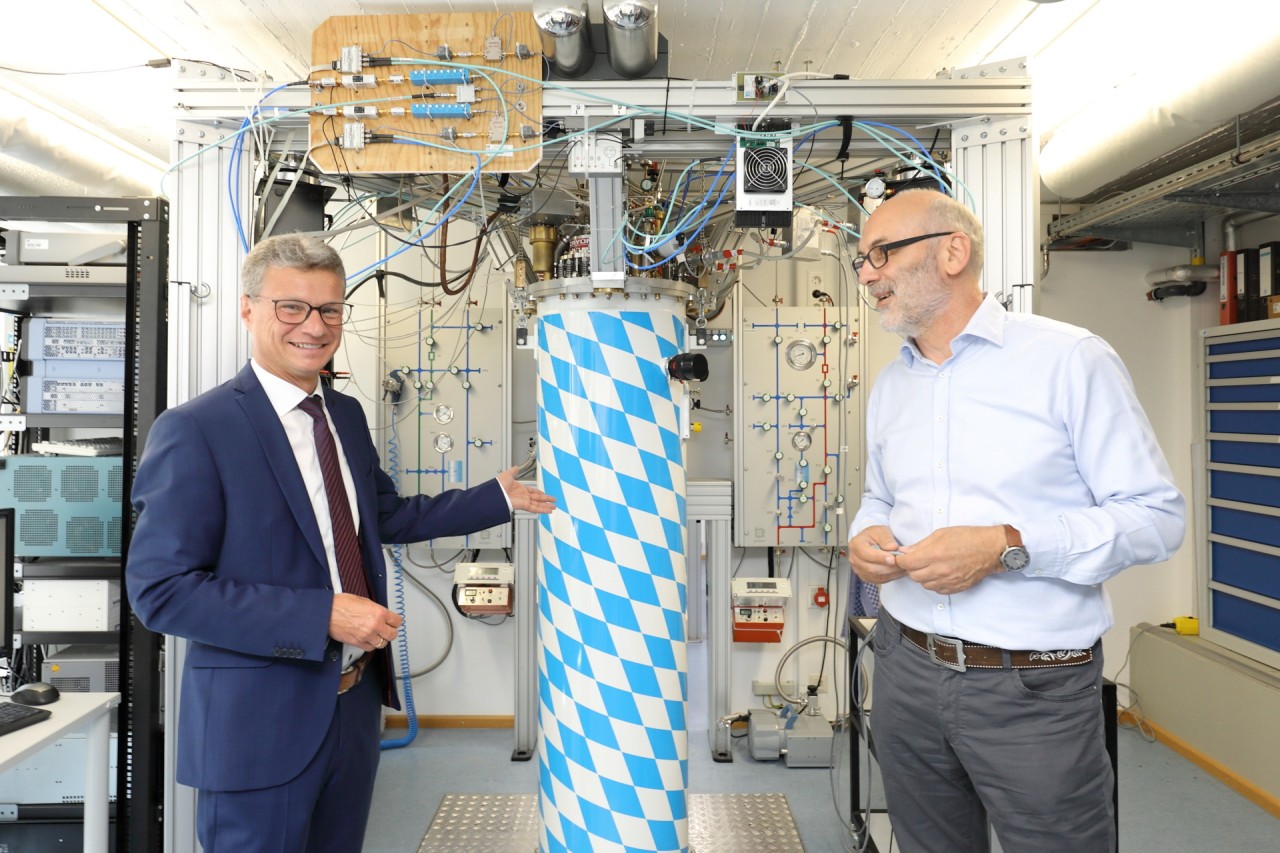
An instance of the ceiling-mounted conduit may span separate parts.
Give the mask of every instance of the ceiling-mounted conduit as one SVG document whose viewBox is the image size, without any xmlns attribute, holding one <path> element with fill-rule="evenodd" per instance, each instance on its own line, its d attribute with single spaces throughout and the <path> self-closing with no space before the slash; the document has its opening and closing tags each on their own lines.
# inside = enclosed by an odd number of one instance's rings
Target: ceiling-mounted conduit
<svg viewBox="0 0 1280 853">
<path fill-rule="evenodd" d="M 1153 66 L 1112 89 L 1089 106 L 1053 130 L 1040 155 L 1041 178 L 1047 188 L 1064 199 L 1079 198 L 1248 111 L 1275 97 L 1280 71 L 1280 29 L 1255 21 L 1241 20 L 1237 36 L 1230 44 L 1200 45 L 1183 54 L 1169 46 L 1180 67 L 1172 71 L 1168 65 Z M 1203 13 L 1214 14 L 1207 6 Z M 1211 56 L 1222 63 L 1209 62 Z"/>
<path fill-rule="evenodd" d="M 31 104 L 9 92 L 0 90 L 0 154 L 29 165 L 28 181 L 43 174 L 55 177 L 48 187 L 40 187 L 38 194 L 65 194 L 67 185 L 77 186 L 84 195 L 154 197 L 161 169 L 158 163 L 153 166 L 94 135 L 49 113 L 33 108 Z"/>
</svg>

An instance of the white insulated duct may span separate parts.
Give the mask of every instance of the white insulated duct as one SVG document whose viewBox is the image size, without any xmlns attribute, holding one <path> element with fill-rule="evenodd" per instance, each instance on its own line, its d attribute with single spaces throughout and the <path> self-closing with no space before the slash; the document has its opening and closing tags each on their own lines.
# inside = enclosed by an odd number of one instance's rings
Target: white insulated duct
<svg viewBox="0 0 1280 853">
<path fill-rule="evenodd" d="M 0 150 L 6 161 L 0 161 L 0 183 L 29 187 L 32 195 L 87 195 L 144 197 L 156 195 L 162 170 L 158 163 L 154 166 L 99 137 L 51 114 L 34 109 L 31 104 L 0 89 Z M 22 174 L 9 175 L 6 163 L 16 161 L 31 167 Z M 40 178 L 45 175 L 50 177 L 47 187 Z"/>
<path fill-rule="evenodd" d="M 1047 188 L 1064 199 L 1079 198 L 1242 114 L 1275 95 L 1275 81 L 1280 78 L 1280 29 L 1258 20 L 1239 20 L 1239 39 L 1213 47 L 1212 54 L 1223 63 L 1215 69 L 1204 50 L 1194 47 L 1183 57 L 1171 44 L 1164 47 L 1178 61 L 1175 71 L 1168 64 L 1152 67 L 1108 91 L 1094 103 L 1054 129 L 1040 156 L 1041 179 Z"/>
</svg>

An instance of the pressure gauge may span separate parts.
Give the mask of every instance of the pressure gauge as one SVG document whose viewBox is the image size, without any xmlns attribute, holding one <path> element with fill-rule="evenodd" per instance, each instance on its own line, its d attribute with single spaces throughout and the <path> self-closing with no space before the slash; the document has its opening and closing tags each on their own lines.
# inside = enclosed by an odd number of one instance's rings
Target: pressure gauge
<svg viewBox="0 0 1280 853">
<path fill-rule="evenodd" d="M 806 370 L 812 367 L 817 361 L 817 350 L 813 343 L 806 339 L 800 339 L 792 342 L 786 347 L 785 354 L 786 361 L 794 370 Z"/>
<path fill-rule="evenodd" d="M 454 411 L 452 407 L 446 404 L 440 404 L 435 407 L 433 414 L 435 419 L 439 424 L 444 425 L 450 423 L 454 417 Z"/>
<path fill-rule="evenodd" d="M 454 440 L 451 435 L 444 433 L 438 433 L 433 442 L 434 449 L 440 453 L 445 453 L 451 450 L 454 445 Z"/>
<path fill-rule="evenodd" d="M 865 184 L 863 190 L 865 196 L 873 199 L 877 199 L 883 196 L 886 190 L 886 183 L 883 177 L 877 175 L 869 179 Z"/>
<path fill-rule="evenodd" d="M 791 442 L 794 448 L 799 451 L 803 452 L 810 448 L 812 444 L 812 436 L 810 432 L 806 430 L 801 430 L 796 432 L 792 435 Z"/>
</svg>

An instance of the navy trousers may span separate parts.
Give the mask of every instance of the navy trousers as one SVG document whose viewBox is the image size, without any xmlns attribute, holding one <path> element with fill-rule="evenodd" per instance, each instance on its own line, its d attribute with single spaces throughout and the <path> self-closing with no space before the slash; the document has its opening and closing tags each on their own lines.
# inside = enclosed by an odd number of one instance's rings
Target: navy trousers
<svg viewBox="0 0 1280 853">
<path fill-rule="evenodd" d="M 197 835 L 205 853 L 354 853 L 362 848 L 380 754 L 381 680 L 372 666 L 358 685 L 339 697 L 335 713 L 322 748 L 299 776 L 280 787 L 242 791 L 198 791 Z"/>
</svg>

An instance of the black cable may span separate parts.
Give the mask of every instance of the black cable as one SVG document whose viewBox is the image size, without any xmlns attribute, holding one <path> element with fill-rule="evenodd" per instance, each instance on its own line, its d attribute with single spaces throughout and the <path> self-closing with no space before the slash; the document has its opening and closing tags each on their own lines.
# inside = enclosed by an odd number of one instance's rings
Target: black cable
<svg viewBox="0 0 1280 853">
<path fill-rule="evenodd" d="M 404 274 L 388 270 L 378 269 L 356 283 L 346 294 L 348 298 L 365 283 L 375 279 L 379 281 L 381 287 L 382 280 L 388 276 L 404 280 L 420 287 L 442 287 L 441 282 L 419 280 Z M 471 271 L 466 269 L 445 283 L 452 284 L 461 279 Z"/>
<path fill-rule="evenodd" d="M 91 74 L 104 74 L 142 68 L 153 67 L 158 68 L 167 67 L 167 59 L 165 65 L 153 65 L 152 62 L 158 62 L 163 60 L 154 60 L 150 62 L 107 69 L 75 71 L 40 71 L 0 65 L 0 71 L 37 76 L 69 76 Z"/>
</svg>

